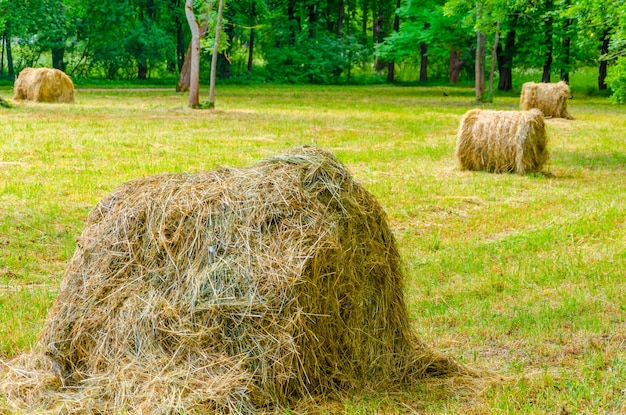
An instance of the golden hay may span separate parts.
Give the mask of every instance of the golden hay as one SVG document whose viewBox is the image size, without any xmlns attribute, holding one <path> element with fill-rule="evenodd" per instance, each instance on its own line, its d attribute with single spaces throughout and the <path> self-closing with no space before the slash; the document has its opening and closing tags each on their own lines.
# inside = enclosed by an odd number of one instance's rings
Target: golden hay
<svg viewBox="0 0 626 415">
<path fill-rule="evenodd" d="M 456 155 L 462 169 L 469 170 L 484 170 L 492 172 L 512 172 L 523 174 L 540 171 L 549 158 L 544 121 L 541 111 L 535 109 L 528 111 L 490 111 L 475 109 L 466 113 L 461 121 L 457 136 Z"/>
<path fill-rule="evenodd" d="M 20 73 L 14 84 L 14 100 L 28 100 L 37 102 L 60 103 L 70 103 L 74 102 L 74 86 L 70 78 L 63 72 L 57 69 L 41 68 L 24 68 Z"/>
<path fill-rule="evenodd" d="M 574 118 L 568 113 L 567 107 L 567 103 L 570 96 L 570 90 L 567 83 L 561 81 L 557 83 L 540 83 L 528 82 L 523 84 L 520 99 L 521 110 L 529 110 L 535 108 L 540 110 L 545 117 L 572 119 Z"/>
<path fill-rule="evenodd" d="M 379 389 L 397 386 L 429 376 L 472 373 L 453 361 L 432 353 L 411 330 L 404 298 L 400 257 L 383 209 L 331 153 L 304 146 L 245 169 L 226 168 L 195 174 L 159 175 L 128 182 L 98 203 L 89 216 L 34 353 L 12 361 L 0 387 L 9 402 L 24 412 L 56 410 L 66 413 L 248 413 L 277 410 L 304 398 L 331 396 L 363 388 Z"/>
</svg>

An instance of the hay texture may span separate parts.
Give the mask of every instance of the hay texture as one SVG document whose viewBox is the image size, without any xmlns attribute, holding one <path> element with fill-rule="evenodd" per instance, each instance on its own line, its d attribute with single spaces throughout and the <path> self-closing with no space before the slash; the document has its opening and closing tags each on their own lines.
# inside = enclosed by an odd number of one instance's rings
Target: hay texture
<svg viewBox="0 0 626 415">
<path fill-rule="evenodd" d="M 416 337 L 409 324 L 404 296 L 399 254 L 383 209 L 332 154 L 316 148 L 302 147 L 243 169 L 226 168 L 197 174 L 159 175 L 128 182 L 98 203 L 89 216 L 35 351 L 12 361 L 0 388 L 10 403 L 24 411 L 52 410 L 67 413 L 130 413 L 137 414 L 254 413 L 284 407 L 303 398 L 326 396 L 362 388 L 384 389 L 428 376 L 463 372 L 455 362 L 435 355 Z"/>
<path fill-rule="evenodd" d="M 475 109 L 466 113 L 461 121 L 457 136 L 456 155 L 462 169 L 467 170 L 482 170 L 499 173 L 510 172 L 521 174 L 540 171 L 549 158 L 543 114 L 537 109 L 526 111 L 496 111 Z"/>
<path fill-rule="evenodd" d="M 55 103 L 70 103 L 74 102 L 74 85 L 70 78 L 63 72 L 57 69 L 41 68 L 24 68 L 20 73 L 14 84 L 14 100 L 26 100 L 38 102 Z"/>
<path fill-rule="evenodd" d="M 520 105 L 522 110 L 538 109 L 543 113 L 544 117 L 574 119 L 568 112 L 567 107 L 567 103 L 570 96 L 570 89 L 567 83 L 561 81 L 557 83 L 540 83 L 528 82 L 523 84 L 520 99 Z"/>
</svg>

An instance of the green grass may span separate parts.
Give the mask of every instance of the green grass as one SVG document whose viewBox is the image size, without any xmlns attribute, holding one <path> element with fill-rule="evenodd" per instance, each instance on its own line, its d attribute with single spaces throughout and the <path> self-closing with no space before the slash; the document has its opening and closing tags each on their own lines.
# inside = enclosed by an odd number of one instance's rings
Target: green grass
<svg viewBox="0 0 626 415">
<path fill-rule="evenodd" d="M 455 414 L 626 413 L 626 108 L 611 105 L 606 98 L 587 94 L 581 86 L 569 104 L 574 121 L 546 120 L 552 158 L 547 175 L 516 176 L 458 171 L 454 156 L 455 134 L 461 115 L 474 106 L 471 87 L 431 86 L 219 86 L 216 112 L 186 108 L 187 96 L 168 90 L 78 90 L 75 105 L 16 104 L 12 109 L 0 109 L 0 359 L 5 360 L 29 349 L 35 342 L 90 208 L 126 180 L 155 173 L 205 170 L 223 166 L 245 166 L 296 145 L 312 144 L 332 150 L 386 209 L 402 253 L 407 276 L 406 288 L 412 321 L 426 343 L 473 366 L 496 372 L 496 380 L 481 388 L 446 383 L 426 382 L 403 391 L 362 395 L 329 407 L 328 411 L 362 414 L 380 411 Z M 489 108 L 514 109 L 519 105 L 515 93 L 498 97 Z M 0 88 L 0 96 L 10 96 L 9 88 Z"/>
</svg>

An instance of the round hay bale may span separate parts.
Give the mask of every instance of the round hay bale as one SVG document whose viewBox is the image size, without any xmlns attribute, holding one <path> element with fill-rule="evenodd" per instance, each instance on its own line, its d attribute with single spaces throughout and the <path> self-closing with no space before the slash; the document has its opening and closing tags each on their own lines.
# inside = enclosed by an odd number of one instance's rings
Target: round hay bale
<svg viewBox="0 0 626 415">
<path fill-rule="evenodd" d="M 535 108 L 540 110 L 545 117 L 572 119 L 574 118 L 568 113 L 567 107 L 567 103 L 570 96 L 570 89 L 567 83 L 561 81 L 557 83 L 540 83 L 528 82 L 523 84 L 520 99 L 520 105 L 522 110 L 530 110 Z"/>
<path fill-rule="evenodd" d="M 332 154 L 319 149 L 303 147 L 263 161 L 252 167 L 191 174 L 159 175 L 128 182 L 98 203 L 90 214 L 32 358 L 16 358 L 0 386 L 10 403 L 27 411 L 60 408 L 67 413 L 256 413 L 261 409 L 282 408 L 304 397 L 330 395 L 361 388 L 383 389 L 424 377 L 466 372 L 453 361 L 433 354 L 418 338 L 409 324 L 404 297 L 400 257 L 383 209 Z"/>
<path fill-rule="evenodd" d="M 63 72 L 57 69 L 41 68 L 24 68 L 20 73 L 14 84 L 14 100 L 26 100 L 38 102 L 57 103 L 70 103 L 74 102 L 74 85 L 70 78 Z"/>
<path fill-rule="evenodd" d="M 467 112 L 462 118 L 457 136 L 456 155 L 462 169 L 469 170 L 482 170 L 499 173 L 506 172 L 514 172 L 520 174 L 540 171 L 549 158 L 544 120 L 541 110 L 535 109 L 528 111 L 496 111 L 475 109 Z"/>
</svg>

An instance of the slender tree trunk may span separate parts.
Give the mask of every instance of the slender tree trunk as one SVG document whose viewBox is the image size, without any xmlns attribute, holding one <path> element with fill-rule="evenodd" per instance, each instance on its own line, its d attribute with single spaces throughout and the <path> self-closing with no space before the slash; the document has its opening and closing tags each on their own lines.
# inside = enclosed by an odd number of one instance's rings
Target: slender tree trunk
<svg viewBox="0 0 626 415">
<path fill-rule="evenodd" d="M 366 1 L 364 1 L 362 7 L 362 20 L 361 25 L 363 39 L 367 37 L 367 29 L 368 15 L 369 7 Z"/>
<path fill-rule="evenodd" d="M 571 52 L 571 39 L 568 34 L 567 36 L 563 41 L 563 45 L 564 53 L 563 62 L 564 66 L 560 72 L 560 79 L 564 82 L 569 83 L 570 58 Z M 566 23 L 568 27 L 572 25 L 572 20 L 568 19 Z"/>
<path fill-rule="evenodd" d="M 455 84 L 459 81 L 460 75 L 460 70 L 464 64 L 464 60 L 460 60 L 460 50 L 456 49 L 451 49 L 449 57 L 449 79 L 450 83 Z"/>
<path fill-rule="evenodd" d="M 138 74 L 138 79 L 143 80 L 147 79 L 148 69 L 147 63 L 144 61 L 140 62 L 138 62 L 138 69 L 137 76 Z"/>
<path fill-rule="evenodd" d="M 606 59 L 601 59 L 600 61 L 598 81 L 598 86 L 599 90 L 607 90 L 607 85 L 605 81 L 607 74 L 607 67 L 608 63 Z M 610 36 L 610 32 L 608 28 L 603 31 L 601 42 L 602 40 L 601 47 L 601 55 L 607 54 L 609 50 Z"/>
<path fill-rule="evenodd" d="M 199 104 L 199 65 L 200 43 L 200 29 L 194 13 L 193 4 L 193 0 L 186 0 L 185 5 L 185 13 L 191 30 L 192 38 L 190 48 L 190 75 L 189 98 L 188 105 L 193 108 L 197 108 Z"/>
<path fill-rule="evenodd" d="M 345 5 L 343 0 L 339 0 L 338 9 L 337 31 L 337 35 L 341 36 L 343 29 L 343 22 L 345 15 Z"/>
<path fill-rule="evenodd" d="M 177 54 L 177 66 L 179 73 L 181 72 L 187 55 L 184 53 L 189 51 L 185 47 L 183 27 L 182 23 L 177 13 L 176 18 L 177 42 L 176 50 Z"/>
<path fill-rule="evenodd" d="M 493 99 L 493 84 L 494 78 L 495 66 L 497 59 L 497 49 L 499 44 L 500 32 L 500 22 L 497 22 L 495 35 L 494 40 L 494 44 L 492 48 L 492 52 L 491 61 L 489 81 L 488 92 L 489 101 L 491 102 Z"/>
<path fill-rule="evenodd" d="M 64 55 L 65 49 L 66 48 L 54 48 L 56 49 L 52 49 L 51 53 L 52 57 L 52 67 L 61 70 L 61 71 L 65 71 Z"/>
<path fill-rule="evenodd" d="M 178 82 L 176 86 L 176 92 L 183 92 L 189 90 L 190 80 L 191 53 L 192 44 L 191 41 L 184 56 L 184 60 L 181 68 Z"/>
<path fill-rule="evenodd" d="M 192 44 L 193 38 L 188 45 L 187 51 L 184 56 L 183 64 L 180 70 L 179 80 L 176 87 L 176 92 L 181 92 L 188 91 L 190 87 L 190 75 L 191 77 L 190 68 L 191 68 Z M 206 13 L 205 20 L 199 30 L 199 38 L 202 39 L 206 34 L 208 30 L 208 21 L 210 13 L 212 9 L 212 4 Z"/>
<path fill-rule="evenodd" d="M 216 27 L 213 53 L 212 58 L 210 78 L 209 108 L 215 108 L 215 85 L 217 65 L 217 60 L 219 48 L 219 40 L 221 28 L 221 22 L 224 5 L 224 0 L 220 0 L 219 3 Z"/>
<path fill-rule="evenodd" d="M 419 82 L 428 82 L 428 45 L 424 42 L 420 42 L 420 71 Z"/>
<path fill-rule="evenodd" d="M 546 36 L 545 40 L 547 49 L 545 61 L 543 69 L 542 82 L 546 83 L 550 83 L 551 79 L 551 68 L 553 61 L 553 18 L 550 16 L 546 18 Z M 552 6 L 552 1 L 546 1 L 546 9 L 550 10 Z"/>
<path fill-rule="evenodd" d="M 254 41 L 254 37 L 255 35 L 254 30 L 254 26 L 250 30 L 250 35 L 248 55 L 247 68 L 248 73 L 252 72 L 253 63 Z M 251 17 L 253 22 L 256 22 L 256 1 L 253 1 L 251 7 Z"/>
<path fill-rule="evenodd" d="M 498 48 L 498 62 L 499 80 L 498 89 L 502 91 L 508 91 L 512 90 L 512 78 L 513 58 L 515 54 L 515 41 L 516 33 L 515 29 L 511 29 L 507 34 L 505 41 L 505 48 L 503 51 L 500 44 Z M 513 27 L 515 24 L 517 17 L 515 17 Z"/>
<path fill-rule="evenodd" d="M 8 79 L 15 79 L 14 67 L 13 62 L 11 42 L 10 26 L 10 22 L 6 22 L 5 41 L 6 45 L 7 67 Z"/>
<path fill-rule="evenodd" d="M 0 78 L 4 78 L 4 61 L 5 41 L 5 35 L 4 32 L 0 38 Z"/>
<path fill-rule="evenodd" d="M 486 56 L 486 34 L 478 29 L 477 34 L 476 63 L 475 64 L 475 87 L 476 101 L 481 102 L 483 101 L 484 94 L 485 88 L 485 78 Z"/>
<path fill-rule="evenodd" d="M 387 82 L 391 83 L 394 82 L 395 76 L 395 62 L 393 61 L 388 63 Z M 395 33 L 399 32 L 400 20 L 400 18 L 396 11 L 394 13 L 395 17 L 394 15 L 393 30 Z M 396 9 L 400 8 L 401 4 L 401 0 L 397 0 L 396 5 Z"/>
<path fill-rule="evenodd" d="M 289 26 L 290 33 L 290 37 L 289 44 L 294 46 L 296 39 L 296 26 L 298 26 L 298 23 L 296 19 L 295 12 L 295 0 L 288 0 L 287 9 L 287 15 Z"/>
</svg>

